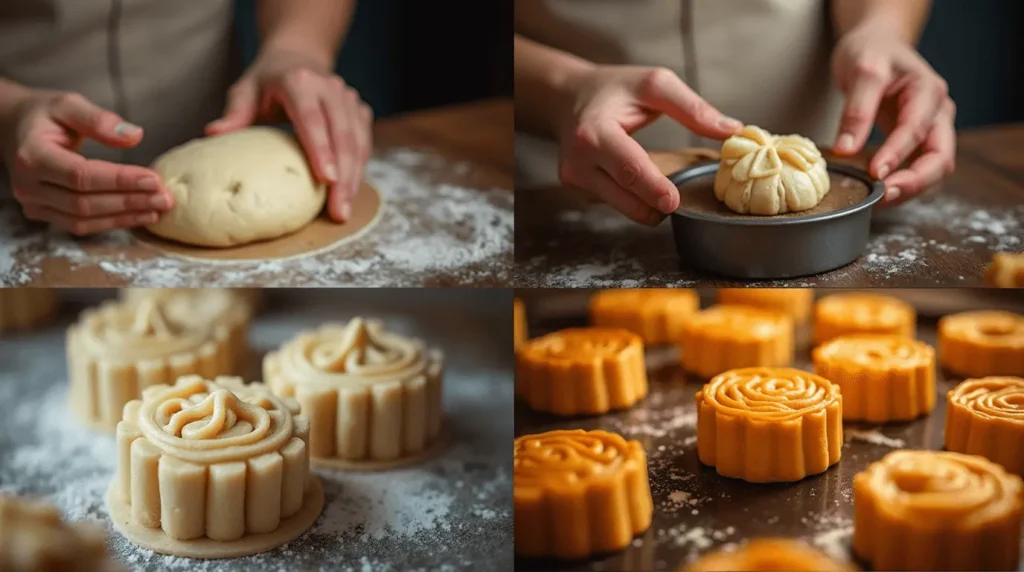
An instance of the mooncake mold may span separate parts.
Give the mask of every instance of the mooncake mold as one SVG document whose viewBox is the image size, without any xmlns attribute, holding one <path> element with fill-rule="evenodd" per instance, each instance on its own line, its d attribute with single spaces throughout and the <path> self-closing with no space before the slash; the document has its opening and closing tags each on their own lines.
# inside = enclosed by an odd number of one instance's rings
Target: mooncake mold
<svg viewBox="0 0 1024 572">
<path fill-rule="evenodd" d="M 1024 288 L 1024 253 L 1015 254 L 1003 253 L 995 253 L 992 262 L 986 271 L 986 282 L 991 286 L 1003 288 Z"/>
<path fill-rule="evenodd" d="M 945 316 L 939 320 L 938 329 L 939 360 L 942 366 L 952 372 L 965 377 L 980 377 L 997 375 L 1024 376 L 1024 316 L 1010 312 L 1000 311 L 975 311 Z"/>
<path fill-rule="evenodd" d="M 263 368 L 266 383 L 278 395 L 295 398 L 310 421 L 310 453 L 315 463 L 350 469 L 378 470 L 416 462 L 436 451 L 442 440 L 443 409 L 442 405 L 443 355 L 440 350 L 427 348 L 423 341 L 404 337 L 386 330 L 380 321 L 355 318 L 344 324 L 330 324 L 302 333 L 265 357 Z"/>
<path fill-rule="evenodd" d="M 648 394 L 648 383 L 644 359 L 644 348 L 640 336 L 623 329 L 590 327 L 561 330 L 526 342 L 517 353 L 516 381 L 520 395 L 532 409 L 559 415 L 603 414 L 612 410 L 629 408 Z"/>
<path fill-rule="evenodd" d="M 522 301 L 518 299 L 514 299 L 514 319 L 513 323 L 514 333 L 514 348 L 517 349 L 528 339 L 528 329 L 525 306 Z"/>
<path fill-rule="evenodd" d="M 979 456 L 939 451 L 898 450 L 890 453 L 854 477 L 854 552 L 876 570 L 1014 570 L 1018 567 L 1024 487 L 1020 477 L 1007 473 L 1002 467 Z"/>
<path fill-rule="evenodd" d="M 704 378 L 711 378 L 727 370 L 745 367 L 781 367 L 790 365 L 793 359 L 794 347 L 794 326 L 792 318 L 779 312 L 738 305 L 717 305 L 695 314 L 686 322 L 681 340 L 681 365 L 687 371 Z"/>
<path fill-rule="evenodd" d="M 992 376 L 965 380 L 947 393 L 947 404 L 944 443 L 947 450 L 968 454 L 981 455 L 1002 466 L 1009 472 L 1024 476 L 1024 397 L 1024 378 Z"/>
<path fill-rule="evenodd" d="M 752 482 L 793 482 L 825 471 L 840 460 L 843 439 L 842 418 L 843 399 L 837 386 L 821 376 L 790 368 L 744 368 L 725 372 L 715 377 L 696 394 L 698 457 L 703 464 L 715 467 L 719 474 Z"/>
<path fill-rule="evenodd" d="M 0 572 L 119 572 L 124 569 L 113 562 L 106 553 L 106 534 L 100 526 L 87 523 L 65 523 L 58 509 L 41 501 L 0 494 Z"/>
<path fill-rule="evenodd" d="M 645 344 L 677 343 L 682 335 L 682 328 L 687 319 L 700 309 L 699 297 L 695 291 L 684 289 L 611 289 L 598 292 L 591 297 L 589 305 L 590 320 L 593 326 L 626 329 L 640 336 Z"/>
<path fill-rule="evenodd" d="M 211 382 L 198 376 L 183 376 L 173 385 L 148 386 L 141 399 L 127 403 L 116 433 L 117 469 L 106 500 L 115 528 L 135 544 L 159 553 L 198 558 L 224 558 L 251 555 L 280 546 L 302 535 L 314 522 L 323 508 L 323 487 L 309 469 L 309 422 L 293 399 L 275 397 L 262 383 L 243 384 L 241 378 L 220 377 Z"/>
<path fill-rule="evenodd" d="M 814 297 L 814 289 L 804 288 L 724 288 L 717 291 L 717 303 L 728 305 L 743 305 L 778 311 L 788 315 L 798 324 L 806 323 L 810 318 Z"/>
<path fill-rule="evenodd" d="M 217 325 L 198 326 L 180 323 L 169 318 L 163 304 L 154 300 L 147 300 L 139 303 L 109 302 L 83 312 L 78 322 L 69 328 L 67 336 L 67 351 L 70 407 L 82 421 L 98 430 L 112 432 L 120 421 L 124 404 L 143 395 L 142 391 L 148 386 L 172 383 L 180 376 L 194 374 L 209 378 L 230 373 L 233 368 L 230 328 Z"/>
<path fill-rule="evenodd" d="M 58 296 L 55 290 L 39 288 L 8 288 L 0 290 L 0 334 L 10 332 L 27 330 L 48 323 L 55 313 L 58 305 Z"/>
<path fill-rule="evenodd" d="M 843 293 L 826 296 L 817 301 L 814 307 L 814 330 L 813 337 L 815 345 L 821 344 L 839 336 L 851 334 L 882 334 L 897 335 L 914 338 L 916 330 L 916 312 L 912 306 L 894 297 L 876 294 L 854 293 Z"/>
<path fill-rule="evenodd" d="M 935 403 L 935 351 L 928 344 L 901 336 L 863 334 L 837 337 L 815 348 L 811 354 L 816 373 L 840 387 L 843 398 L 843 420 L 882 423 L 892 421 L 908 421 L 931 412 Z"/>
<path fill-rule="evenodd" d="M 784 538 L 756 538 L 730 550 L 722 549 L 707 554 L 684 568 L 685 572 L 776 572 L 780 571 L 797 572 L 851 572 L 856 569 L 848 562 L 838 562 L 802 541 Z"/>
<path fill-rule="evenodd" d="M 550 557 L 562 559 L 577 559 L 596 554 L 622 550 L 630 544 L 635 536 L 647 530 L 652 522 L 653 506 L 648 477 L 646 454 L 640 442 L 626 440 L 620 435 L 603 431 L 559 430 L 514 439 L 514 543 L 516 554 L 525 557 Z"/>
</svg>

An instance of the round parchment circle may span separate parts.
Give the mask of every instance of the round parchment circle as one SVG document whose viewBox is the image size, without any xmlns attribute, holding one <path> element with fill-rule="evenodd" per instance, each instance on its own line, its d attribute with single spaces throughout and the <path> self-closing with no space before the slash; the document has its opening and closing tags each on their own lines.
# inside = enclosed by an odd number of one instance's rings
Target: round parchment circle
<svg viewBox="0 0 1024 572">
<path fill-rule="evenodd" d="M 115 498 L 114 491 L 117 482 L 111 483 L 107 493 L 107 508 L 115 529 L 133 543 L 141 547 L 165 555 L 202 559 L 215 559 L 241 557 L 265 552 L 283 545 L 297 538 L 310 529 L 323 510 L 324 496 L 322 484 L 317 477 L 310 475 L 309 482 L 300 510 L 292 516 L 282 520 L 278 528 L 272 532 L 246 535 L 235 541 L 218 541 L 206 537 L 190 540 L 177 540 L 169 537 L 159 528 L 150 528 L 136 523 L 132 517 L 129 505 Z"/>
<path fill-rule="evenodd" d="M 313 466 L 320 468 L 327 468 L 344 470 L 350 472 L 378 472 L 420 463 L 438 454 L 447 445 L 447 431 L 443 428 L 433 443 L 422 451 L 411 455 L 389 460 L 354 461 L 335 458 L 324 458 L 310 457 L 310 461 Z"/>
<path fill-rule="evenodd" d="M 189 245 L 161 238 L 144 229 L 134 229 L 133 233 L 136 239 L 166 255 L 205 262 L 224 262 L 278 260 L 305 256 L 328 250 L 354 239 L 369 231 L 378 221 L 383 210 L 383 200 L 379 192 L 372 186 L 364 181 L 352 205 L 352 215 L 349 220 L 341 224 L 334 222 L 324 213 L 303 228 L 291 234 L 270 240 L 251 243 L 234 247 L 216 248 Z"/>
</svg>

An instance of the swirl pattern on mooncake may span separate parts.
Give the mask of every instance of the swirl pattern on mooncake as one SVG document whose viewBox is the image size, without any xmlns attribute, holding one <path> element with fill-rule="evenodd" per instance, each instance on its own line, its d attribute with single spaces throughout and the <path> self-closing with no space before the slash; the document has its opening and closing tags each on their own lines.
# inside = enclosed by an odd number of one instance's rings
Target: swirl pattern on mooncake
<svg viewBox="0 0 1024 572">
<path fill-rule="evenodd" d="M 951 452 L 901 450 L 890 453 L 854 477 L 854 552 L 877 570 L 1012 570 L 1018 566 L 1024 486 L 1021 479 L 982 457 Z"/>
<path fill-rule="evenodd" d="M 943 317 L 939 322 L 939 360 L 944 367 L 957 374 L 967 377 L 978 377 L 1003 375 L 1024 377 L 1024 315 L 1002 311 L 977 311 L 959 313 Z"/>
<path fill-rule="evenodd" d="M 78 322 L 69 329 L 67 340 L 71 408 L 89 425 L 105 431 L 112 431 L 121 418 L 122 409 L 126 403 L 139 397 L 147 386 L 171 383 L 179 377 L 192 374 L 209 377 L 230 373 L 235 363 L 228 330 L 211 325 L 191 326 L 172 319 L 160 301 L 147 300 L 139 303 L 110 302 L 84 312 Z"/>
<path fill-rule="evenodd" d="M 685 568 L 685 572 L 773 572 L 783 570 L 791 572 L 839 572 L 854 571 L 853 566 L 845 562 L 836 562 L 823 553 L 801 541 L 784 538 L 756 538 L 731 550 L 719 550 L 703 556 Z"/>
<path fill-rule="evenodd" d="M 818 345 L 840 336 L 854 334 L 879 334 L 896 335 L 913 338 L 916 330 L 916 312 L 912 306 L 895 297 L 875 294 L 855 293 L 831 294 L 818 300 L 814 307 L 814 344 Z"/>
<path fill-rule="evenodd" d="M 368 469 L 413 462 L 432 449 L 440 440 L 443 415 L 442 403 L 443 355 L 439 350 L 426 348 L 423 342 L 386 331 L 380 321 L 355 318 L 344 325 L 326 325 L 317 330 L 302 333 L 264 358 L 264 378 L 276 394 L 296 398 L 311 421 L 310 445 L 312 457 L 318 462 Z"/>
<path fill-rule="evenodd" d="M 562 330 L 529 340 L 517 352 L 516 382 L 519 393 L 532 409 L 561 415 L 602 414 L 615 409 L 628 408 L 647 395 L 648 387 L 642 340 L 638 335 L 623 329 L 593 327 Z"/>
<path fill-rule="evenodd" d="M 698 421 L 698 455 L 702 463 L 716 467 L 718 474 L 754 482 L 792 482 L 823 472 L 840 460 L 842 440 L 842 399 L 839 388 L 823 377 L 790 368 L 745 368 L 725 372 L 715 377 L 696 394 Z"/>
<path fill-rule="evenodd" d="M 965 380 L 947 393 L 947 404 L 944 442 L 946 450 L 983 456 L 999 464 L 1012 473 L 1024 476 L 1024 379 L 1017 377 L 993 377 Z"/>
<path fill-rule="evenodd" d="M 933 349 L 925 343 L 901 336 L 864 334 L 838 337 L 815 348 L 812 355 L 816 373 L 840 386 L 843 397 L 843 420 L 874 422 L 908 421 L 930 412 L 935 405 L 935 354 Z"/>
<path fill-rule="evenodd" d="M 677 343 L 681 337 L 683 325 L 690 316 L 699 310 L 700 304 L 696 291 L 684 289 L 652 289 L 612 289 L 600 291 L 592 296 L 589 303 L 589 311 L 591 323 L 596 326 L 601 327 L 626 329 L 640 336 L 645 344 Z"/>
<path fill-rule="evenodd" d="M 686 322 L 680 344 L 682 365 L 685 370 L 704 378 L 711 378 L 727 370 L 746 367 L 783 367 L 791 364 L 794 350 L 794 324 L 792 318 L 782 313 L 748 306 L 736 305 L 716 305 L 695 314 Z"/>
<path fill-rule="evenodd" d="M 518 555 L 529 557 L 583 558 L 592 554 L 620 550 L 629 545 L 635 535 L 649 528 L 654 511 L 648 479 L 646 455 L 640 443 L 626 440 L 619 435 L 602 431 L 560 430 L 517 438 L 514 445 L 514 495 L 515 549 Z"/>
<path fill-rule="evenodd" d="M 115 524 L 135 543 L 158 552 L 204 558 L 236 556 L 265 551 L 295 538 L 313 523 L 322 505 L 322 489 L 309 471 L 308 440 L 309 423 L 293 399 L 275 397 L 260 383 L 245 385 L 240 378 L 218 378 L 211 382 L 198 376 L 184 376 L 174 385 L 149 386 L 140 399 L 127 404 L 117 430 L 118 468 L 107 499 Z"/>
<path fill-rule="evenodd" d="M 58 508 L 38 501 L 20 498 L 7 494 L 0 494 L 0 571 L 9 572 L 116 572 L 124 570 L 108 558 L 106 550 L 106 535 L 102 527 L 89 523 L 65 523 Z"/>
</svg>

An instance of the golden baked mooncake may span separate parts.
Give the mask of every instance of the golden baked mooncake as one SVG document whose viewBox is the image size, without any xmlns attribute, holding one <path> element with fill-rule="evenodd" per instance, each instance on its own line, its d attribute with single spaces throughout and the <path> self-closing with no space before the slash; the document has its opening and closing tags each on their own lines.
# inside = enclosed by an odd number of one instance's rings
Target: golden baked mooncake
<svg viewBox="0 0 1024 572">
<path fill-rule="evenodd" d="M 965 377 L 978 377 L 1003 375 L 1024 377 L 1024 315 L 1002 311 L 977 311 L 948 315 L 940 319 L 938 327 L 938 339 L 939 359 L 942 366 L 952 372 Z"/>
<path fill-rule="evenodd" d="M 739 305 L 716 305 L 695 314 L 686 322 L 680 343 L 682 368 L 703 378 L 711 378 L 727 370 L 745 367 L 783 367 L 792 364 L 794 348 L 794 325 L 791 317 L 780 312 Z"/>
<path fill-rule="evenodd" d="M 782 312 L 790 316 L 797 325 L 809 321 L 814 300 L 814 290 L 809 288 L 723 288 L 717 290 L 717 303 L 728 305 L 744 305 Z"/>
<path fill-rule="evenodd" d="M 1012 473 L 1024 476 L 1024 378 L 1005 376 L 993 376 L 966 380 L 947 393 L 947 402 L 944 445 L 947 450 L 983 456 L 999 464 Z"/>
<path fill-rule="evenodd" d="M 846 572 L 855 570 L 849 563 L 836 561 L 804 542 L 785 538 L 756 538 L 730 550 L 717 550 L 705 555 L 683 569 L 687 572 L 828 572 Z"/>
<path fill-rule="evenodd" d="M 916 312 L 912 306 L 895 297 L 876 294 L 860 293 L 840 293 L 826 296 L 818 300 L 814 307 L 814 333 L 813 337 L 815 345 L 821 344 L 839 336 L 851 334 L 884 334 L 914 337 L 916 329 Z"/>
<path fill-rule="evenodd" d="M 612 289 L 600 291 L 592 296 L 589 303 L 590 322 L 595 326 L 601 327 L 626 329 L 640 336 L 645 344 L 678 343 L 682 335 L 682 329 L 685 323 L 700 307 L 699 297 L 695 291 L 686 289 Z"/>
</svg>

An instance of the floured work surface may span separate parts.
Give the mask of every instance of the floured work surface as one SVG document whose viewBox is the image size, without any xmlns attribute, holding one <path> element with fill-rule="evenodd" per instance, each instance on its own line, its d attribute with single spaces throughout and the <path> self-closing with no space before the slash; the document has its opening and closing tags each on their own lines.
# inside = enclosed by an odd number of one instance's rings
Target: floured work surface
<svg viewBox="0 0 1024 572">
<path fill-rule="evenodd" d="M 516 400 L 515 436 L 559 429 L 604 429 L 641 442 L 646 449 L 654 507 L 653 525 L 623 552 L 583 562 L 570 563 L 516 559 L 516 570 L 675 570 L 706 551 L 759 536 L 801 537 L 836 557 L 850 559 L 853 521 L 853 475 L 896 448 L 942 450 L 947 392 L 962 380 L 937 370 L 935 407 L 929 415 L 908 423 L 883 425 L 844 422 L 845 441 L 839 462 L 824 473 L 794 483 L 758 484 L 719 476 L 714 468 L 700 464 L 697 454 L 695 395 L 704 381 L 684 375 L 675 364 L 674 349 L 649 351 L 650 393 L 646 400 L 628 410 L 603 416 L 568 419 L 534 413 L 520 400 Z M 556 329 L 586 325 L 584 316 L 533 322 L 530 335 L 537 336 Z M 811 372 L 809 331 L 799 332 L 794 367 Z M 934 346 L 937 338 L 934 321 L 921 321 L 916 338 Z"/>
<path fill-rule="evenodd" d="M 322 243 L 336 237 L 330 233 L 345 230 L 319 220 L 310 229 L 268 244 L 289 247 L 281 252 L 268 252 L 268 260 L 253 259 L 252 251 L 266 246 L 242 247 L 246 259 L 199 259 L 193 249 L 164 243 L 168 249 L 185 251 L 168 254 L 136 239 L 131 230 L 118 230 L 82 240 L 25 220 L 14 200 L 0 198 L 0 286 L 167 287 L 225 286 L 236 287 L 290 287 L 335 286 L 372 287 L 505 286 L 511 278 L 513 231 L 513 197 L 507 188 L 492 187 L 487 176 L 477 174 L 478 165 L 408 148 L 395 148 L 370 160 L 365 179 L 380 192 L 383 202 L 380 219 L 366 232 L 331 249 L 314 248 L 307 239 Z"/>
<path fill-rule="evenodd" d="M 333 318 L 344 320 L 358 314 L 373 314 L 404 334 L 426 337 L 452 352 L 444 384 L 445 426 L 450 438 L 437 456 L 417 466 L 381 473 L 347 473 L 314 468 L 325 488 L 325 508 L 309 533 L 276 550 L 246 558 L 207 561 L 163 556 L 134 546 L 112 530 L 103 498 L 114 474 L 116 449 L 113 436 L 89 432 L 68 411 L 64 359 L 64 329 L 81 307 L 66 306 L 60 321 L 50 328 L 21 336 L 0 338 L 0 492 L 37 495 L 57 505 L 68 520 L 98 522 L 109 531 L 108 551 L 132 571 L 263 571 L 320 569 L 392 571 L 422 569 L 506 570 L 512 559 L 511 463 L 513 379 L 507 293 L 493 290 L 425 292 L 421 290 L 376 291 L 370 290 L 323 291 L 285 292 L 283 299 L 271 300 L 267 312 L 256 317 L 250 331 L 256 367 L 262 354 L 304 329 Z"/>
</svg>

